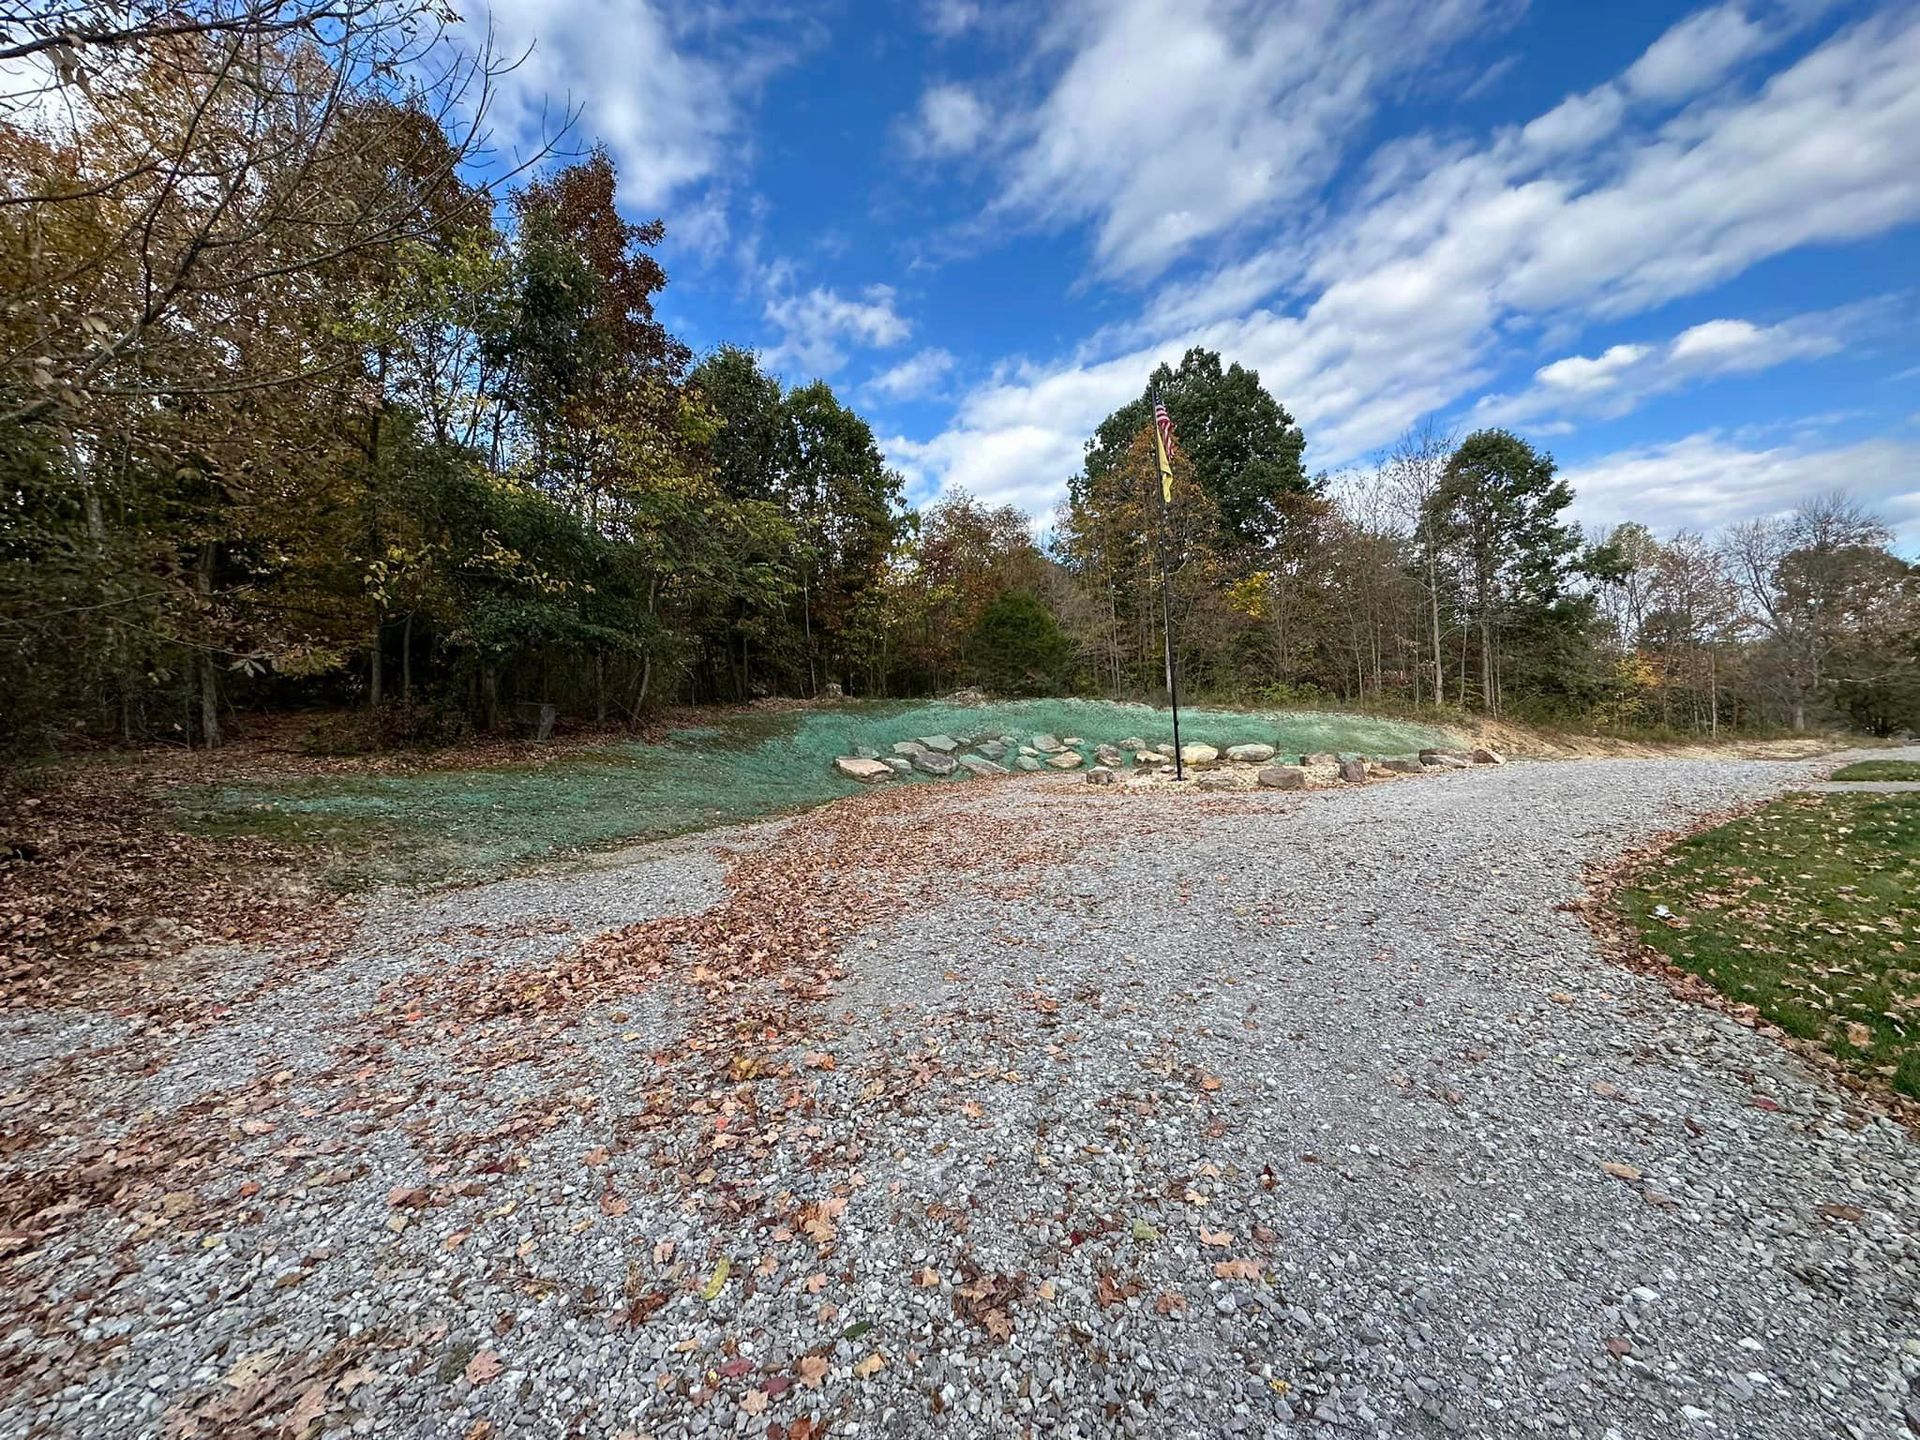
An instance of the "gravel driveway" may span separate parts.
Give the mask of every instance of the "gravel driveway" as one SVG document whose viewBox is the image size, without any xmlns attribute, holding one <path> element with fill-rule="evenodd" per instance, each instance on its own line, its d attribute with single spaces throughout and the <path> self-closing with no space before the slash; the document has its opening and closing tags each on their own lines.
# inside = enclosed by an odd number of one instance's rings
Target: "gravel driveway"
<svg viewBox="0 0 1920 1440">
<path fill-rule="evenodd" d="M 755 1436 L 1899 1436 L 1920 1425 L 1920 1149 L 1762 1037 L 1600 960 L 1572 901 L 1584 863 L 1827 769 L 1815 763 L 1613 760 L 1480 768 L 1315 794 L 1128 794 L 1046 777 L 874 792 L 794 820 L 552 868 L 512 882 L 372 903 L 353 942 L 316 956 L 201 955 L 134 1010 L 8 1016 L 0 1043 L 0 1435 Z"/>
</svg>

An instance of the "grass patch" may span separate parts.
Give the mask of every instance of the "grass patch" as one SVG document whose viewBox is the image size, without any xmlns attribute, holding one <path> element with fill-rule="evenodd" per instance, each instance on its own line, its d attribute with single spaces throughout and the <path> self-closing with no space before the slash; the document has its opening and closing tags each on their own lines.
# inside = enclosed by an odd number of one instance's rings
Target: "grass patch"
<svg viewBox="0 0 1920 1440">
<path fill-rule="evenodd" d="M 1843 782 L 1856 781 L 1866 782 L 1883 781 L 1920 781 L 1920 762 L 1893 760 L 1869 760 L 1849 765 L 1835 772 L 1830 779 Z"/>
<path fill-rule="evenodd" d="M 1681 841 L 1619 894 L 1621 906 L 1645 942 L 1734 999 L 1750 1003 L 1780 1029 L 1828 1049 L 1845 1067 L 1920 1099 L 1920 794 L 1799 796 L 1778 800 L 1749 816 Z"/>
</svg>

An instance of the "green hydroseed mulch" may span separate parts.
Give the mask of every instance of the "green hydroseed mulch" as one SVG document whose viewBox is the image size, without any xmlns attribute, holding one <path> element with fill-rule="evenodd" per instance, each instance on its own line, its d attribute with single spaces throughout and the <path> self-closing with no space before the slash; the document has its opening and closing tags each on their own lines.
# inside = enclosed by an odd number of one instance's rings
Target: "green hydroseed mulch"
<svg viewBox="0 0 1920 1440">
<path fill-rule="evenodd" d="M 935 734 L 1082 737 L 1091 745 L 1139 736 L 1150 744 L 1172 739 L 1168 712 L 1138 705 L 1076 700 L 1037 700 L 989 705 L 863 703 L 773 715 L 743 715 L 711 728 L 674 732 L 664 744 L 618 743 L 541 762 L 482 769 L 321 777 L 278 785 L 246 784 L 181 791 L 175 801 L 189 826 L 202 831 L 260 834 L 335 850 L 332 879 L 343 885 L 492 874 L 551 853 L 682 834 L 813 806 L 861 788 L 832 770 L 832 760 L 863 746 L 886 754 L 893 741 Z M 1423 725 L 1358 715 L 1296 711 L 1244 712 L 1182 709 L 1182 741 L 1216 744 L 1263 740 L 1281 751 L 1397 755 L 1452 742 L 1444 732 Z M 910 783 L 968 783 L 915 777 Z"/>
</svg>

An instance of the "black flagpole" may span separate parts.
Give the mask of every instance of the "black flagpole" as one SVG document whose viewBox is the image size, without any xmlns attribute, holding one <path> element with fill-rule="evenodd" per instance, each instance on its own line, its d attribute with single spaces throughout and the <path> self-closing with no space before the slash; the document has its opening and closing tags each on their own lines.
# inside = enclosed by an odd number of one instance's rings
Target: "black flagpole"
<svg viewBox="0 0 1920 1440">
<path fill-rule="evenodd" d="M 1168 484 L 1165 477 L 1161 477 L 1160 535 L 1160 553 L 1162 576 L 1163 633 L 1166 680 L 1171 708 L 1176 781 L 1183 781 L 1184 773 L 1179 721 L 1177 681 L 1171 620 L 1169 547 L 1170 533 L 1170 513 L 1167 494 Z M 1159 432 L 1155 415 L 1156 446 L 1159 453 L 1164 454 L 1170 473 L 1171 449 Z M 1157 393 L 1155 399 L 1156 408 L 1164 402 Z"/>
</svg>

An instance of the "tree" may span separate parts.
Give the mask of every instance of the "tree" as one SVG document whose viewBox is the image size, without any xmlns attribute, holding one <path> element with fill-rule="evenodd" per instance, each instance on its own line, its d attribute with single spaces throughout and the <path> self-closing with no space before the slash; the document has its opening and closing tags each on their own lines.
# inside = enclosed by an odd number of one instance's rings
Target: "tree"
<svg viewBox="0 0 1920 1440">
<path fill-rule="evenodd" d="M 1261 384 L 1258 373 L 1235 363 L 1223 368 L 1219 353 L 1196 347 L 1187 351 L 1177 370 L 1164 364 L 1154 370 L 1142 395 L 1103 419 L 1086 446 L 1085 475 L 1094 481 L 1122 461 L 1142 427 L 1151 421 L 1156 396 L 1166 403 L 1181 448 L 1191 464 L 1194 480 L 1206 493 L 1216 511 L 1223 546 L 1230 551 L 1259 552 L 1277 541 L 1284 521 L 1283 498 L 1312 488 L 1301 462 L 1305 438 L 1289 413 Z"/>
<path fill-rule="evenodd" d="M 1497 638 L 1502 627 L 1540 619 L 1562 598 L 1579 541 L 1576 532 L 1559 518 L 1572 500 L 1571 490 L 1554 476 L 1554 462 L 1511 432 L 1495 429 L 1471 433 L 1454 452 L 1426 508 L 1426 519 L 1458 568 L 1479 642 L 1479 673 L 1482 708 L 1493 714 L 1501 709 Z"/>
<path fill-rule="evenodd" d="M 1011 590 L 1000 595 L 985 607 L 967 640 L 967 657 L 976 677 L 993 691 L 1016 695 L 1057 694 L 1067 686 L 1074 648 L 1049 609 L 1031 594 Z"/>
</svg>

